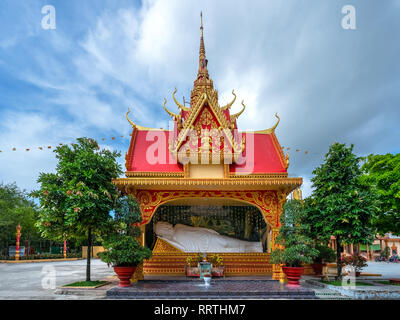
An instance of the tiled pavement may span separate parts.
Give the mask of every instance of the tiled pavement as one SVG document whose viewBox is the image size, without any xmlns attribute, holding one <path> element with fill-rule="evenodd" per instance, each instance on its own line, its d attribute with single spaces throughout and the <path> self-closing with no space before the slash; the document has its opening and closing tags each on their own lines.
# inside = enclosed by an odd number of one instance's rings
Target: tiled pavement
<svg viewBox="0 0 400 320">
<path fill-rule="evenodd" d="M 62 295 L 53 293 L 62 293 L 61 285 L 84 279 L 86 262 L 85 260 L 74 261 L 45 263 L 31 263 L 14 265 L 10 264 L 0 264 L 0 299 L 105 299 L 107 292 L 117 286 L 118 281 L 112 268 L 107 268 L 107 265 L 98 260 L 92 260 L 92 275 L 94 280 L 107 280 L 111 282 L 109 285 L 95 289 L 71 290 Z M 382 280 L 392 277 L 400 278 L 400 264 L 376 263 L 370 263 L 365 272 L 373 273 L 381 273 L 383 276 L 376 279 Z M 245 285 L 251 289 L 260 285 L 261 282 L 265 282 L 270 283 L 271 277 L 265 276 L 249 277 L 227 277 L 224 279 L 213 279 L 213 281 L 226 281 L 222 287 L 229 290 L 229 280 L 233 285 L 237 293 L 241 284 L 237 281 L 253 281 L 253 283 L 249 283 Z M 353 299 L 350 297 L 346 297 L 331 289 L 305 283 L 309 276 L 304 276 L 302 282 L 302 287 L 314 291 L 314 298 L 323 299 Z M 43 278 L 46 274 L 43 273 L 43 268 L 53 266 L 56 273 L 56 285 L 59 289 L 47 289 L 43 288 L 42 283 Z M 262 296 L 259 292 L 259 296 L 254 295 L 227 297 L 238 299 L 271 299 L 294 298 L 282 295 L 284 294 L 274 296 L 270 294 Z M 146 276 L 146 280 L 187 280 L 186 277 L 157 277 L 157 278 Z M 206 295 L 196 297 L 198 298 L 213 299 L 210 293 L 217 294 L 211 290 L 211 292 L 202 292 Z M 385 286 L 375 284 L 374 290 L 379 289 L 383 290 Z M 188 285 L 193 286 L 199 279 L 193 279 Z M 271 282 L 275 283 L 271 288 L 282 285 L 278 282 Z M 185 297 L 176 294 L 175 299 L 181 299 Z M 174 295 L 168 295 L 168 299 L 174 299 Z M 142 299 L 148 299 L 151 297 L 148 296 Z M 369 276 L 367 280 L 373 280 Z M 359 288 L 360 291 L 367 288 Z M 162 298 L 159 296 L 154 299 Z M 221 295 L 217 298 L 223 298 Z M 392 286 L 392 291 L 395 290 Z"/>
<path fill-rule="evenodd" d="M 386 280 L 385 279 L 375 278 L 369 279 L 364 277 L 357 278 L 357 281 L 370 284 L 370 286 L 366 285 L 361 286 L 357 286 L 354 288 L 330 285 L 321 283 L 316 279 L 312 277 L 307 277 L 306 284 L 310 284 L 315 287 L 320 286 L 318 287 L 326 289 L 332 292 L 336 292 L 342 295 L 343 299 L 375 299 L 379 300 L 386 299 L 400 299 L 400 289 L 398 286 L 381 284 L 376 281 Z M 315 289 L 316 293 L 318 297 L 318 289 Z"/>
<path fill-rule="evenodd" d="M 84 299 L 161 299 L 273 299 L 326 299 L 333 300 L 350 299 L 334 291 L 324 288 L 311 285 L 302 280 L 301 287 L 289 287 L 276 281 L 272 281 L 270 276 L 233 277 L 221 278 L 216 278 L 212 280 L 212 284 L 208 287 L 204 286 L 203 282 L 197 278 L 175 277 L 152 277 L 146 276 L 146 281 L 141 281 L 129 288 L 118 288 L 118 279 L 114 276 L 103 280 L 112 281 L 109 285 L 95 289 L 60 289 L 56 291 L 67 299 L 79 296 Z"/>
<path fill-rule="evenodd" d="M 111 299 L 115 298 L 130 299 L 161 299 L 165 298 L 170 299 L 261 299 L 316 299 L 315 293 L 311 288 L 302 286 L 294 287 L 282 284 L 278 281 L 270 280 L 212 280 L 210 285 L 206 286 L 202 280 L 197 279 L 195 280 L 152 280 L 140 281 L 135 285 L 129 288 L 123 288 L 115 287 L 107 291 L 107 297 Z"/>
</svg>

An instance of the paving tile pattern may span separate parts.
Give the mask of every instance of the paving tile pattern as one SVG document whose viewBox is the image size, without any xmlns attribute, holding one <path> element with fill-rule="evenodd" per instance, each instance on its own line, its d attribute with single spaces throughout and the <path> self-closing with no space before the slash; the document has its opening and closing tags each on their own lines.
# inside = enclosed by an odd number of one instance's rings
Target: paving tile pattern
<svg viewBox="0 0 400 320">
<path fill-rule="evenodd" d="M 278 281 L 270 280 L 212 280 L 210 285 L 206 286 L 202 280 L 193 280 L 189 281 L 179 280 L 147 280 L 141 281 L 131 287 L 125 288 L 115 287 L 107 291 L 107 298 L 124 298 L 128 299 L 147 298 L 153 298 L 157 299 L 164 298 L 174 299 L 191 298 L 201 298 L 210 299 L 214 298 L 223 299 L 236 299 L 240 298 L 257 299 L 317 299 L 313 290 L 304 286 L 294 287 L 282 284 Z"/>
<path fill-rule="evenodd" d="M 335 291 L 339 293 L 344 296 L 354 299 L 379 299 L 377 300 L 386 299 L 400 299 L 400 289 L 398 286 L 377 284 L 376 282 L 369 280 L 360 279 L 360 281 L 372 284 L 369 286 L 356 286 L 355 288 L 336 286 L 331 285 L 322 283 L 314 279 L 307 279 L 306 284 L 318 287 L 327 289 L 331 291 Z"/>
</svg>

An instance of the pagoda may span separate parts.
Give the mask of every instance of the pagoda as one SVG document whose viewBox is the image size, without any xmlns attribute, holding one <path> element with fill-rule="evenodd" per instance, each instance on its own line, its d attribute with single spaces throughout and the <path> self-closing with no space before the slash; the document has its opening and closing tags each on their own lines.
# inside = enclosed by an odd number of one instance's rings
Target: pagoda
<svg viewBox="0 0 400 320">
<path fill-rule="evenodd" d="M 169 130 L 143 127 L 131 121 L 129 117 L 129 108 L 126 117 L 132 127 L 131 139 L 129 149 L 125 156 L 126 177 L 113 180 L 114 184 L 125 194 L 134 196 L 138 202 L 142 216 L 140 243 L 153 249 L 153 256 L 139 267 L 134 277 L 140 279 L 147 275 L 184 275 L 187 257 L 195 259 L 197 254 L 185 252 L 158 238 L 154 231 L 154 224 L 158 221 L 168 221 L 173 224 L 180 223 L 220 230 L 226 235 L 263 243 L 263 252 L 237 252 L 221 253 L 227 276 L 244 275 L 272 275 L 272 279 L 283 279 L 284 275 L 279 265 L 271 265 L 269 261 L 271 251 L 277 246 L 275 239 L 279 232 L 280 216 L 284 204 L 288 195 L 302 184 L 302 178 L 288 177 L 289 156 L 284 154 L 275 134 L 280 119 L 276 113 L 277 122 L 273 127 L 258 131 L 239 131 L 237 120 L 246 108 L 243 100 L 240 104 L 240 112 L 232 113 L 237 94 L 232 90 L 233 100 L 227 104 L 220 107 L 217 91 L 209 74 L 203 32 L 203 24 L 201 18 L 200 35 L 200 45 L 197 76 L 194 82 L 190 98 L 190 105 L 182 104 L 175 98 L 176 90 L 171 94 L 179 112 L 171 112 L 166 105 L 168 100 L 164 99 L 163 108 L 171 118 L 173 125 Z"/>
</svg>

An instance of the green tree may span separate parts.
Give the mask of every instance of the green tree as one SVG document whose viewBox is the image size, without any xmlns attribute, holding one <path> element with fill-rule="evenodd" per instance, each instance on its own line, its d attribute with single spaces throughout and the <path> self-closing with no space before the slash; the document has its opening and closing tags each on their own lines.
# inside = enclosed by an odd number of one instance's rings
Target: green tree
<svg viewBox="0 0 400 320">
<path fill-rule="evenodd" d="M 127 196 L 121 196 L 117 199 L 115 208 L 114 213 L 114 223 L 115 233 L 122 233 L 127 234 L 134 237 L 138 237 L 141 235 L 141 231 L 138 225 L 142 220 L 142 216 L 139 207 L 139 205 L 136 200 L 131 194 Z"/>
<path fill-rule="evenodd" d="M 301 222 L 305 213 L 302 202 L 298 200 L 288 200 L 283 207 L 283 213 L 280 218 L 281 226 L 279 230 L 279 234 L 276 239 L 276 242 L 285 248 L 279 248 L 274 250 L 271 255 L 271 262 L 275 264 L 285 263 L 287 267 L 301 267 L 305 263 L 312 263 L 313 259 L 318 255 L 318 251 L 312 247 L 312 240 L 308 235 L 308 230 L 309 226 L 306 224 L 302 224 Z"/>
<path fill-rule="evenodd" d="M 120 153 L 103 149 L 101 150 L 95 140 L 88 138 L 78 138 L 76 144 L 59 146 L 55 151 L 58 162 L 55 173 L 41 173 L 38 180 L 41 185 L 40 189 L 32 192 L 33 196 L 40 199 L 41 209 L 38 226 L 44 236 L 54 238 L 60 238 L 65 231 L 69 237 L 81 238 L 86 237 L 88 243 L 87 254 L 86 281 L 90 281 L 91 248 L 94 235 L 99 237 L 112 231 L 113 218 L 110 213 L 115 207 L 120 194 L 111 181 L 116 178 L 123 172 L 116 160 Z"/>
<path fill-rule="evenodd" d="M 118 266 L 136 266 L 146 259 L 151 258 L 152 252 L 149 248 L 140 245 L 136 238 L 141 235 L 141 231 L 138 225 L 142 220 L 142 218 L 137 201 L 130 195 L 119 197 L 117 203 L 114 215 L 114 232 L 111 233 L 103 239 L 102 244 L 106 251 L 99 253 L 101 260 L 109 265 Z"/>
<path fill-rule="evenodd" d="M 379 234 L 385 235 L 383 234 L 390 232 L 394 234 L 400 234 L 400 154 L 394 155 L 389 153 L 384 155 L 374 155 L 372 154 L 368 156 L 362 168 L 363 175 L 361 179 L 364 184 L 372 186 L 378 194 L 380 199 L 380 209 L 379 213 L 374 221 L 376 227 Z"/>
<path fill-rule="evenodd" d="M 354 243 L 372 243 L 375 236 L 375 230 L 372 225 L 372 221 L 375 216 L 378 209 L 376 197 L 376 193 L 369 187 L 360 181 L 361 174 L 360 163 L 362 159 L 353 154 L 353 144 L 348 149 L 345 144 L 333 143 L 326 155 L 324 163 L 313 171 L 314 176 L 311 180 L 313 184 L 313 192 L 309 200 L 306 201 L 306 212 L 304 223 L 312 226 L 311 233 L 315 239 L 321 242 L 328 242 L 332 235 L 336 238 L 337 279 L 341 280 L 342 276 L 341 249 L 343 244 Z"/>
<path fill-rule="evenodd" d="M 4 249 L 4 254 L 8 255 L 8 247 L 10 244 L 15 245 L 16 235 L 16 227 L 19 223 L 22 227 L 21 234 L 22 232 L 21 241 L 27 240 L 29 244 L 34 240 L 40 239 L 40 235 L 39 231 L 36 227 L 35 224 L 38 214 L 38 208 L 33 201 L 29 199 L 25 191 L 20 190 L 15 183 L 9 184 L 0 183 L 0 248 Z"/>
</svg>

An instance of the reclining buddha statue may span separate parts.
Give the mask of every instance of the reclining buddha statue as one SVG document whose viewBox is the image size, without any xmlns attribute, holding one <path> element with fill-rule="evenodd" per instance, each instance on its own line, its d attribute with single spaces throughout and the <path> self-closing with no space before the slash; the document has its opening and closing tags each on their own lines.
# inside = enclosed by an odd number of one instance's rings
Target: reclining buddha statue
<svg viewBox="0 0 400 320">
<path fill-rule="evenodd" d="M 262 242 L 253 242 L 236 239 L 227 236 L 221 235 L 217 232 L 211 229 L 199 227 L 193 227 L 181 224 L 177 224 L 174 226 L 167 222 L 157 222 L 155 225 L 154 230 L 157 236 L 177 248 L 185 252 L 205 252 L 228 253 L 238 253 L 263 252 Z"/>
</svg>

